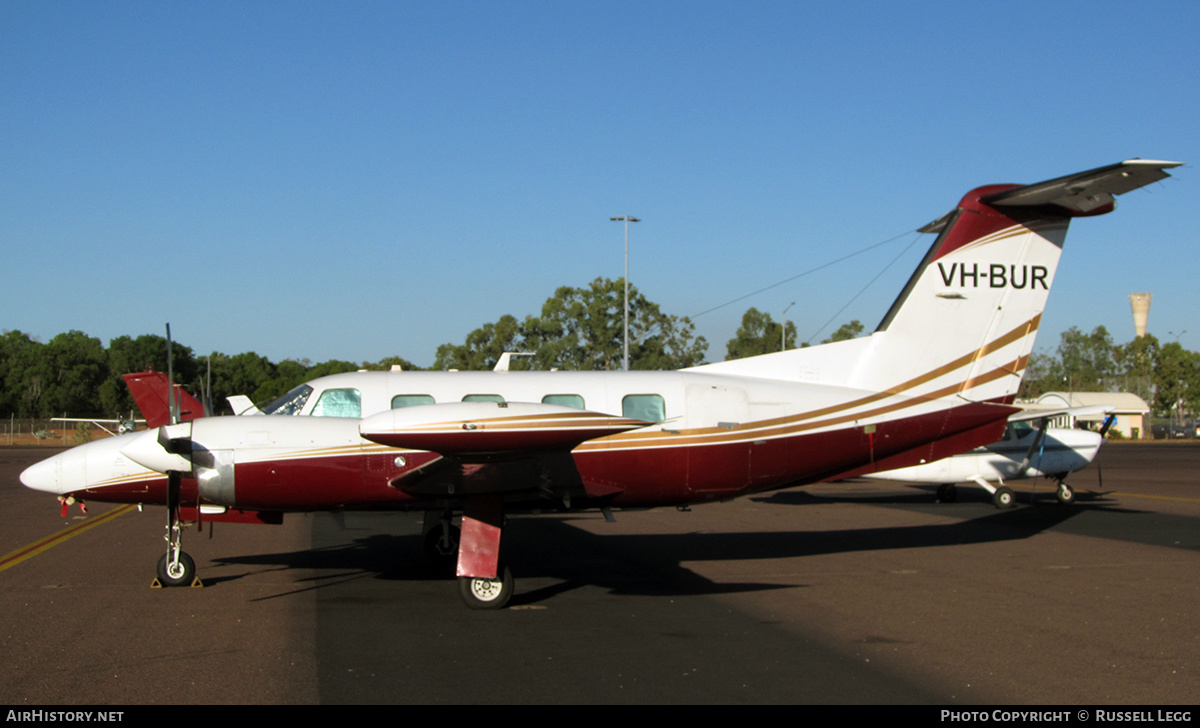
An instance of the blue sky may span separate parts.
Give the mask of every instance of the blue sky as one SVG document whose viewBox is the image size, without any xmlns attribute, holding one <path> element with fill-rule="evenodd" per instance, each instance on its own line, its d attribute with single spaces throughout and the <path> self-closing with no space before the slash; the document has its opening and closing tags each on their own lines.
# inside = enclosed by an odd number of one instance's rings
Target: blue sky
<svg viewBox="0 0 1200 728">
<path fill-rule="evenodd" d="M 945 213 L 973 186 L 1002 182 L 1030 183 L 1135 157 L 1200 163 L 1199 3 L 729 2 L 70 2 L 7 0 L 0 4 L 0 240 L 3 249 L 0 328 L 25 331 L 44 341 L 73 328 L 101 338 L 171 331 L 198 353 L 255 351 L 272 359 L 375 361 L 393 354 L 429 366 L 437 347 L 505 314 L 533 315 L 557 287 L 622 276 L 623 231 L 612 215 L 641 217 L 631 228 L 631 281 L 669 313 L 693 316 L 788 278 L 796 279 L 695 318 L 717 361 L 750 305 L 798 322 L 801 338 L 819 340 L 850 318 L 874 327 L 931 241 L 905 234 Z M 1037 349 L 1054 347 L 1063 328 L 1106 326 L 1119 344 L 1133 337 L 1128 293 L 1151 291 L 1150 332 L 1200 350 L 1197 291 L 1200 179 L 1189 165 L 1164 182 L 1123 196 L 1116 214 L 1074 222 Z M 803 272 L 899 235 L 895 242 L 809 276 Z"/>
</svg>

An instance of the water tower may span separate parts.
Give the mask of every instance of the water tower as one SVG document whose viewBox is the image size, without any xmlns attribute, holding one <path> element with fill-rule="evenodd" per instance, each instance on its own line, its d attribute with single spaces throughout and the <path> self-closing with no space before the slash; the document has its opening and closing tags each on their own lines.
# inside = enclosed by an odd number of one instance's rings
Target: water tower
<svg viewBox="0 0 1200 728">
<path fill-rule="evenodd" d="M 1145 336 L 1152 295 L 1151 293 L 1131 293 L 1129 296 L 1131 304 L 1136 334 L 1137 337 Z"/>
</svg>

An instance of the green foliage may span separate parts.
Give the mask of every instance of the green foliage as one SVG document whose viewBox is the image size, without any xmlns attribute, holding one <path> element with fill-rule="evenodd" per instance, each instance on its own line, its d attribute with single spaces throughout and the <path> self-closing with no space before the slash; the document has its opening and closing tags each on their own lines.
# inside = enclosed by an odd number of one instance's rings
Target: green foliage
<svg viewBox="0 0 1200 728">
<path fill-rule="evenodd" d="M 76 445 L 86 444 L 92 440 L 91 428 L 87 422 L 78 422 L 74 427 L 74 441 Z"/>
<path fill-rule="evenodd" d="M 864 330 L 863 324 L 858 320 L 852 320 L 851 322 L 844 324 L 837 329 L 831 337 L 822 341 L 821 343 L 829 343 L 852 339 L 861 336 Z"/>
<path fill-rule="evenodd" d="M 1177 342 L 1163 345 L 1153 336 L 1148 334 L 1122 345 L 1115 345 L 1105 327 L 1100 326 L 1087 335 L 1074 327 L 1062 333 L 1060 343 L 1054 354 L 1034 353 L 1030 358 L 1019 395 L 1023 399 L 1034 399 L 1049 391 L 1072 391 L 1131 392 L 1138 395 L 1160 414 L 1174 413 L 1185 416 L 1200 411 L 1200 354 L 1185 349 Z"/>
<path fill-rule="evenodd" d="M 1156 411 L 1165 414 L 1176 412 L 1182 415 L 1200 410 L 1200 354 L 1184 349 L 1177 341 L 1160 346 L 1154 366 L 1155 395 L 1154 404 Z"/>
<path fill-rule="evenodd" d="M 741 325 L 737 331 L 735 337 L 727 342 L 727 350 L 726 361 L 781 351 L 784 344 L 783 336 L 786 335 L 786 349 L 795 347 L 796 328 L 793 322 L 786 323 L 786 334 L 783 334 L 781 325 L 773 321 L 771 315 L 752 307 L 743 316 Z"/>
<path fill-rule="evenodd" d="M 434 369 L 484 370 L 493 368 L 504 352 L 525 352 L 534 356 L 514 359 L 511 369 L 619 370 L 623 365 L 624 281 L 597 278 L 586 288 L 560 287 L 543 305 L 540 316 L 527 316 L 523 322 L 508 314 L 471 332 L 463 345 L 444 344 L 438 348 Z M 694 327 L 688 318 L 668 315 L 631 285 L 629 296 L 629 346 L 630 368 L 637 370 L 678 369 L 702 363 L 707 348 L 707 340 L 694 336 Z"/>
<path fill-rule="evenodd" d="M 0 415 L 27 418 L 42 418 L 64 415 L 80 417 L 128 417 L 136 408 L 122 374 L 149 370 L 167 373 L 167 339 L 153 335 L 115 337 L 106 349 L 99 340 L 77 331 L 60 334 L 44 345 L 20 331 L 0 331 Z M 301 383 L 323 375 L 361 369 L 385 370 L 396 364 L 411 371 L 418 367 L 395 355 L 376 363 L 357 364 L 336 360 L 313 365 L 306 361 L 285 360 L 278 365 L 252 352 L 230 356 L 218 352 L 199 360 L 191 348 L 174 341 L 172 345 L 174 381 L 201 399 L 211 366 L 212 398 L 217 413 L 226 410 L 225 397 L 243 393 L 256 402 L 267 402 Z"/>
</svg>

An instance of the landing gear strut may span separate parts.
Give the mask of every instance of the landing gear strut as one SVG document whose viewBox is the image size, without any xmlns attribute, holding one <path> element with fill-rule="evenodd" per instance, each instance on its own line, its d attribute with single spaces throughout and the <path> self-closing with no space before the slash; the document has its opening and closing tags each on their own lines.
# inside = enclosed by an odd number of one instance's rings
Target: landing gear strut
<svg viewBox="0 0 1200 728">
<path fill-rule="evenodd" d="M 203 586 L 195 575 L 196 571 L 194 560 L 186 553 L 182 551 L 182 525 L 179 519 L 181 473 L 175 471 L 168 471 L 167 506 L 168 518 L 166 539 L 167 543 L 167 552 L 158 562 L 156 572 L 157 578 L 154 583 L 155 587 Z"/>
<path fill-rule="evenodd" d="M 497 495 L 487 495 L 467 499 L 464 506 L 456 572 L 459 578 L 460 595 L 468 607 L 474 609 L 500 609 L 507 604 L 514 591 L 514 580 L 508 568 L 500 562 L 499 553 L 504 517 L 504 497 Z"/>
</svg>

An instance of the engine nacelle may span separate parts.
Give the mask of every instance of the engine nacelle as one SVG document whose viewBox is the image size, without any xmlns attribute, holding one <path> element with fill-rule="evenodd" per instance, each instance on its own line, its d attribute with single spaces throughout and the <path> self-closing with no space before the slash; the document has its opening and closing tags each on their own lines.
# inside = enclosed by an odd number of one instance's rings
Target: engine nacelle
<svg viewBox="0 0 1200 728">
<path fill-rule="evenodd" d="M 237 506 L 235 483 L 234 450 L 197 450 L 192 453 L 193 472 L 196 479 L 199 494 L 203 501 L 230 507 Z"/>
</svg>

